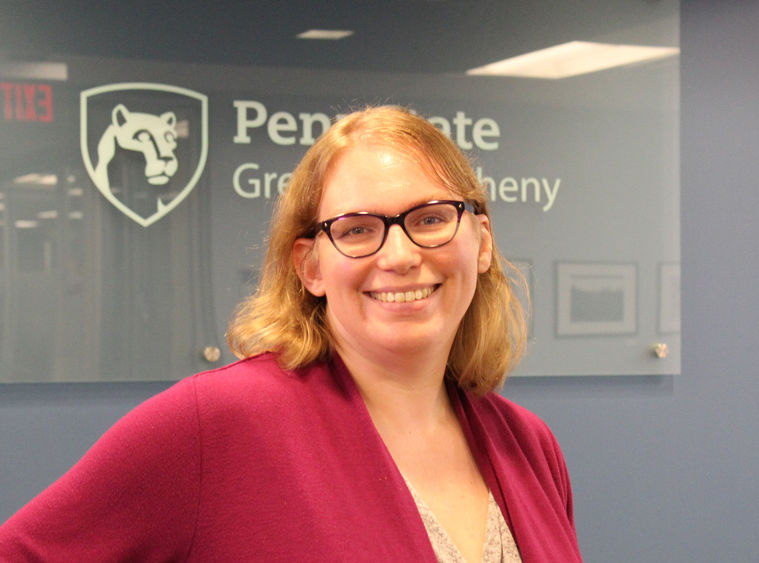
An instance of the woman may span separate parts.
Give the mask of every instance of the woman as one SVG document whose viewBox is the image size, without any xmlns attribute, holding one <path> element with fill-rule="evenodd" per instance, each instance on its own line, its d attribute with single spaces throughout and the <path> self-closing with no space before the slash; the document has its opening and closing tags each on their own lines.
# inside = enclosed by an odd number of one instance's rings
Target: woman
<svg viewBox="0 0 759 563">
<path fill-rule="evenodd" d="M 484 195 L 468 163 L 451 142 L 427 122 L 402 109 L 384 107 L 354 113 L 337 122 L 303 157 L 277 207 L 260 288 L 239 310 L 228 331 L 230 346 L 244 360 L 182 381 L 134 410 L 107 432 L 78 465 L 0 528 L 0 556 L 13 560 L 376 561 L 580 561 L 574 528 L 570 484 L 559 448 L 548 428 L 535 416 L 491 392 L 518 359 L 525 339 L 523 316 L 495 248 Z"/>
</svg>

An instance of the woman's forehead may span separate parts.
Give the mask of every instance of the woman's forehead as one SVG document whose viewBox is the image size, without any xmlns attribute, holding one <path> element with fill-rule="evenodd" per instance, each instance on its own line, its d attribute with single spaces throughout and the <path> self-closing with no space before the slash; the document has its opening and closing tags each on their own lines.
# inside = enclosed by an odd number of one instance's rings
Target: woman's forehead
<svg viewBox="0 0 759 563">
<path fill-rule="evenodd" d="M 333 162 L 324 178 L 318 217 L 323 218 L 325 213 L 331 216 L 347 212 L 363 210 L 388 214 L 402 211 L 415 204 L 437 199 L 450 199 L 452 194 L 434 173 L 429 165 L 412 153 L 400 149 L 396 146 L 384 143 L 370 143 L 362 142 L 345 149 Z"/>
</svg>

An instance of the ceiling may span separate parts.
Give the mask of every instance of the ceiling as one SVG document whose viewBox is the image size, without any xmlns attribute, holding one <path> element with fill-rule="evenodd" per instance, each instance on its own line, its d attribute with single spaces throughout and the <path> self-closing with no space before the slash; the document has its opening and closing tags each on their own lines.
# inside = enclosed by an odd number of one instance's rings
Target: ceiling
<svg viewBox="0 0 759 563">
<path fill-rule="evenodd" d="M 49 60 L 69 55 L 223 64 L 405 72 L 459 73 L 465 69 L 571 40 L 600 40 L 674 46 L 677 42 L 679 3 L 675 0 L 580 0 L 571 2 L 502 0 L 427 0 L 309 1 L 305 0 L 212 2 L 196 0 L 156 2 L 32 2 L 0 0 L 0 60 Z M 337 41 L 309 41 L 295 39 L 296 34 L 314 28 L 354 30 L 353 36 Z"/>
</svg>

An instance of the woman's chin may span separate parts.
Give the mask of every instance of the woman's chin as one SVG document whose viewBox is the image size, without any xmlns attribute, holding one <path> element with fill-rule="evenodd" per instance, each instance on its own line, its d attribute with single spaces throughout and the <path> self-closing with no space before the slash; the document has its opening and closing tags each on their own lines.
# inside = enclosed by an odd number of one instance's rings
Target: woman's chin
<svg viewBox="0 0 759 563">
<path fill-rule="evenodd" d="M 373 341 L 377 351 L 388 354 L 402 354 L 415 355 L 434 353 L 439 354 L 443 353 L 447 357 L 448 349 L 443 350 L 444 347 L 450 348 L 450 343 L 445 344 L 446 338 L 442 335 L 423 327 L 391 326 L 380 332 L 375 333 Z"/>
</svg>

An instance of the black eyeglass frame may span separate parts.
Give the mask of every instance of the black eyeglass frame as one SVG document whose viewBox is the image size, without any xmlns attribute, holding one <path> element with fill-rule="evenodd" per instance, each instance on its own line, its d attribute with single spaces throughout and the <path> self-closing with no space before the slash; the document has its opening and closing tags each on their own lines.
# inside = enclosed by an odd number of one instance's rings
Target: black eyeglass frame
<svg viewBox="0 0 759 563">
<path fill-rule="evenodd" d="M 391 225 L 399 225 L 411 242 L 422 248 L 438 248 L 450 243 L 457 234 L 463 212 L 468 211 L 474 215 L 481 214 L 472 203 L 458 200 L 433 200 L 415 206 L 395 216 L 389 216 L 362 211 L 346 213 L 321 221 L 317 225 L 318 231 L 323 231 L 338 252 L 349 258 L 364 258 L 374 255 L 382 249 L 386 240 Z M 456 227 L 450 239 L 442 243 L 434 245 L 423 245 L 414 240 L 405 226 L 405 219 L 407 215 L 422 208 L 439 204 L 451 204 L 457 209 L 457 220 Z M 340 249 L 332 237 L 331 226 L 334 222 L 344 218 L 357 216 L 375 217 L 383 221 L 384 231 L 381 241 L 376 250 L 369 253 L 356 256 L 347 254 Z"/>
</svg>

